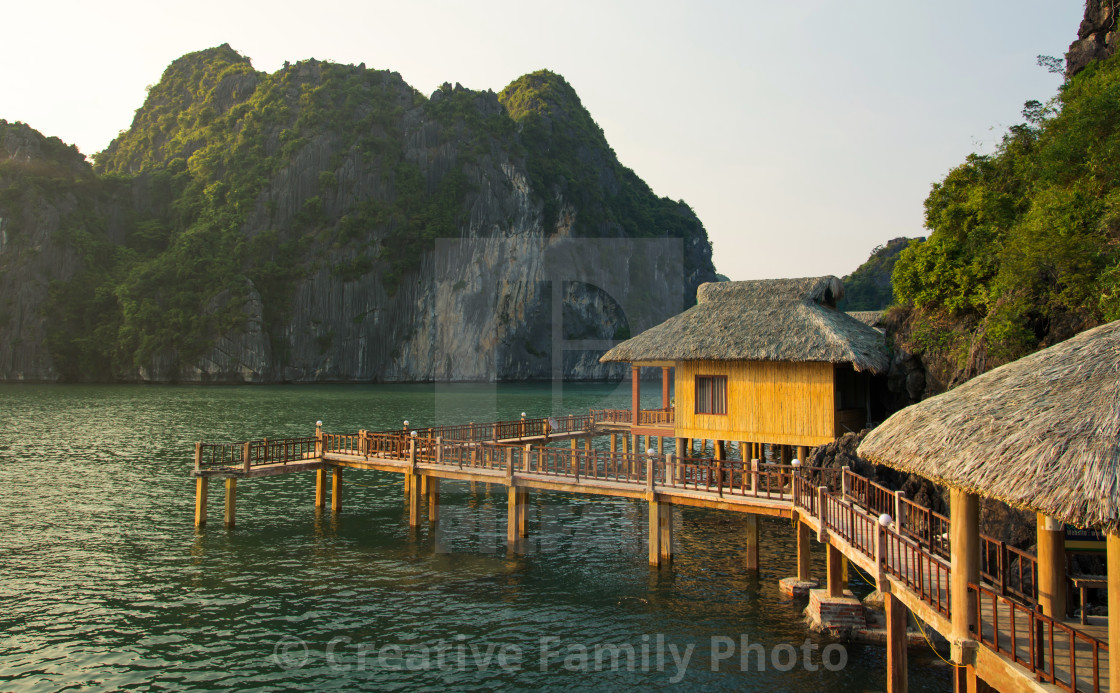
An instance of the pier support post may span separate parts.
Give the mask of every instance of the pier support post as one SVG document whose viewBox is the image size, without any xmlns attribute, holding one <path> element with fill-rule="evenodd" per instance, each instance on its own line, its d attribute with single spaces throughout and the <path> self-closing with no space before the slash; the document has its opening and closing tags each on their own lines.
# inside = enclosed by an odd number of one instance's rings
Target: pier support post
<svg viewBox="0 0 1120 693">
<path fill-rule="evenodd" d="M 206 522 L 206 513 L 208 494 L 208 485 L 209 479 L 206 477 L 198 477 L 196 480 L 196 497 L 195 520 L 195 526 L 200 527 L 204 526 Z"/>
<path fill-rule="evenodd" d="M 1045 615 L 1057 619 L 1064 618 L 1066 611 L 1066 562 L 1064 524 L 1041 513 L 1036 513 L 1037 560 L 1038 572 L 1038 604 Z"/>
<path fill-rule="evenodd" d="M 799 582 L 812 582 L 810 547 L 811 547 L 811 529 L 807 524 L 799 520 L 797 526 L 797 578 Z"/>
<path fill-rule="evenodd" d="M 754 570 L 759 570 L 759 541 L 758 516 L 753 514 L 745 514 L 745 521 L 744 545 L 745 555 L 745 560 L 747 569 Z"/>
<path fill-rule="evenodd" d="M 807 458 L 809 453 L 809 448 L 805 446 L 797 446 L 797 456 L 799 460 L 803 466 L 809 466 Z"/>
<path fill-rule="evenodd" d="M 652 498 L 648 503 L 649 518 L 648 523 L 649 564 L 654 567 L 671 562 L 673 550 L 672 545 L 672 505 Z"/>
<path fill-rule="evenodd" d="M 1107 553 L 1107 572 L 1108 594 L 1107 600 L 1110 614 L 1107 628 L 1109 652 L 1114 653 L 1120 652 L 1120 617 L 1115 618 L 1111 615 L 1120 614 L 1120 535 L 1113 532 L 1108 532 L 1106 541 Z M 1110 656 L 1108 674 L 1110 687 L 1109 691 L 1120 691 L 1120 656 Z"/>
<path fill-rule="evenodd" d="M 403 486 L 403 491 L 406 501 L 409 497 L 411 492 L 411 474 L 407 473 L 404 475 Z"/>
<path fill-rule="evenodd" d="M 332 491 L 331 496 L 332 506 L 332 513 L 338 513 L 341 511 L 342 497 L 342 467 L 334 467 L 332 470 Z"/>
<path fill-rule="evenodd" d="M 954 606 L 951 610 L 951 643 L 954 664 L 964 664 L 964 643 L 971 640 L 968 627 L 976 622 L 975 602 L 969 598 L 968 582 L 979 583 L 979 505 L 977 495 L 954 488 L 950 488 L 950 604 Z"/>
<path fill-rule="evenodd" d="M 887 693 L 907 693 L 908 687 L 908 667 L 907 654 L 908 646 L 907 633 L 908 609 L 900 600 L 888 591 L 884 595 L 887 629 Z"/>
<path fill-rule="evenodd" d="M 421 496 L 417 491 L 409 494 L 408 498 L 409 518 L 409 524 L 410 528 L 418 528 L 420 525 L 420 510 Z M 406 483 L 413 489 L 419 489 L 419 482 L 418 475 L 411 471 L 406 473 Z"/>
<path fill-rule="evenodd" d="M 416 440 L 412 438 L 409 442 L 409 466 L 406 475 L 406 486 L 410 492 L 408 496 L 409 518 L 409 525 L 411 529 L 419 528 L 420 523 L 420 502 L 421 496 L 419 492 L 420 486 L 420 481 L 417 472 L 416 461 Z"/>
<path fill-rule="evenodd" d="M 439 519 L 440 501 L 440 479 L 436 477 L 430 477 L 428 483 L 428 517 L 429 523 L 434 524 L 438 523 Z"/>
<path fill-rule="evenodd" d="M 843 579 L 843 554 L 835 547 L 830 542 L 827 546 L 827 592 L 829 597 L 844 597 L 845 583 Z"/>
<path fill-rule="evenodd" d="M 632 370 L 631 374 L 632 378 L 632 426 L 636 426 L 639 424 L 640 400 L 640 378 L 641 370 L 639 366 L 632 366 Z"/>
<path fill-rule="evenodd" d="M 316 482 L 314 507 L 318 510 L 323 508 L 325 504 L 325 485 L 326 469 L 318 469 L 315 473 Z"/>
<path fill-rule="evenodd" d="M 618 437 L 616 433 L 610 433 L 610 453 L 615 454 L 617 450 Z"/>
<path fill-rule="evenodd" d="M 662 410 L 668 410 L 670 406 L 670 382 L 669 367 L 662 366 Z"/>
<path fill-rule="evenodd" d="M 507 503 L 507 543 L 512 548 L 516 548 L 520 537 L 527 536 L 527 517 L 526 508 L 527 492 L 511 484 L 508 488 Z"/>
<path fill-rule="evenodd" d="M 233 477 L 227 477 L 225 483 L 225 508 L 224 515 L 225 525 L 227 529 L 233 529 L 235 524 L 236 489 L 237 483 L 237 479 Z"/>
</svg>

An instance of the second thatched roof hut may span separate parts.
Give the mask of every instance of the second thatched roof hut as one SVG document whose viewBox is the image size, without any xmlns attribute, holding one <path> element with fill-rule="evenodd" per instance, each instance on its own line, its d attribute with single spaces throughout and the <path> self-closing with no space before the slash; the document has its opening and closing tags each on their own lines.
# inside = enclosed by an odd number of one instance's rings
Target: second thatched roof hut
<svg viewBox="0 0 1120 693">
<path fill-rule="evenodd" d="M 835 276 L 714 283 L 703 284 L 697 291 L 697 305 L 606 352 L 601 361 L 630 362 L 634 367 L 655 366 L 675 369 L 675 436 L 686 438 L 747 441 L 796 446 L 813 446 L 830 441 L 847 430 L 859 430 L 868 421 L 868 375 L 887 371 L 890 361 L 881 332 L 835 308 L 844 288 Z"/>
</svg>

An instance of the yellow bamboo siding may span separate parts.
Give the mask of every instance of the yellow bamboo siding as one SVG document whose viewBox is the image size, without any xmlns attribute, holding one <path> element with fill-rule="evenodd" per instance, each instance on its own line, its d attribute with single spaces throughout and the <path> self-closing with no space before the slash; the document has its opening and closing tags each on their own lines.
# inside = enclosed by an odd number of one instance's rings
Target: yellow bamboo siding
<svg viewBox="0 0 1120 693">
<path fill-rule="evenodd" d="M 814 446 L 835 439 L 835 408 L 833 367 L 831 363 L 746 362 L 677 362 L 675 391 L 676 423 L 675 436 L 685 438 L 758 441 L 775 444 Z M 727 375 L 727 415 L 695 414 L 695 379 L 697 375 Z"/>
</svg>

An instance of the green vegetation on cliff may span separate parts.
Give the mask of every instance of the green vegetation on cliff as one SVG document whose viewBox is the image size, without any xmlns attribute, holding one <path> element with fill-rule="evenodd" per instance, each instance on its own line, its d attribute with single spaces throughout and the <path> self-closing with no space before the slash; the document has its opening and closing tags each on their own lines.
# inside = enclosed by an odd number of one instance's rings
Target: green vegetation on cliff
<svg viewBox="0 0 1120 693">
<path fill-rule="evenodd" d="M 946 385 L 1066 338 L 1085 328 L 1120 316 L 1120 64 L 1115 57 L 1092 64 L 1065 83 L 1051 103 L 1027 102 L 1023 114 L 1026 122 L 1010 128 L 994 155 L 972 155 L 933 188 L 925 204 L 929 240 L 906 249 L 899 258 L 892 275 L 896 299 L 905 306 L 903 337 L 910 347 L 937 354 L 945 363 Z"/>
<path fill-rule="evenodd" d="M 843 277 L 844 297 L 838 305 L 839 309 L 849 311 L 870 311 L 883 310 L 895 303 L 891 280 L 893 269 L 899 255 L 909 244 L 909 238 L 894 238 L 884 245 L 874 248 L 868 260 L 849 275 Z"/>
<path fill-rule="evenodd" d="M 46 342 L 57 369 L 71 379 L 127 378 L 157 362 L 173 373 L 198 361 L 219 337 L 247 325 L 249 305 L 259 302 L 263 326 L 282 365 L 296 288 L 325 270 L 335 282 L 372 282 L 391 298 L 439 238 L 459 238 L 468 233 L 480 183 L 508 164 L 528 172 L 533 200 L 543 211 L 543 234 L 555 233 L 567 223 L 573 235 L 681 238 L 690 280 L 702 281 L 712 273 L 707 233 L 686 204 L 657 197 L 633 172 L 619 164 L 600 130 L 561 77 L 542 71 L 516 81 L 498 95 L 445 84 L 428 99 L 407 85 L 397 73 L 311 60 L 290 64 L 271 74 L 255 71 L 248 59 L 226 45 L 183 56 L 172 63 L 148 93 L 131 126 L 95 157 L 93 171 L 83 162 L 87 184 L 97 189 L 99 204 L 79 204 L 80 223 L 68 224 L 60 239 L 77 255 L 78 269 L 52 284 L 43 309 L 48 321 Z M 23 170 L 0 193 L 0 216 L 8 216 L 19 186 L 39 185 L 39 178 Z"/>
</svg>

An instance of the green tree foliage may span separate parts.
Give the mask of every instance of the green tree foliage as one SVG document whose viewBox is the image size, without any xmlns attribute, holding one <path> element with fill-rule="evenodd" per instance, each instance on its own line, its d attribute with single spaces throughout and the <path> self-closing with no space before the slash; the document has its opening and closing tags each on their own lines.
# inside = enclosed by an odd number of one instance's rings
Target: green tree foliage
<svg viewBox="0 0 1120 693">
<path fill-rule="evenodd" d="M 911 240 L 904 238 L 895 238 L 882 245 L 875 248 L 868 259 L 851 274 L 843 278 L 845 297 L 838 305 L 840 310 L 855 311 L 866 311 L 883 310 L 889 307 L 894 301 L 891 279 L 893 269 L 899 255 L 908 245 Z M 920 242 L 925 239 L 915 239 Z"/>
<path fill-rule="evenodd" d="M 944 344 L 964 371 L 977 368 L 964 363 L 983 355 L 981 370 L 1021 356 L 1032 350 L 1066 338 L 1084 328 L 1120 317 L 1120 64 L 1115 57 L 1092 64 L 1063 85 L 1051 103 L 1026 102 L 1023 123 L 1009 129 L 997 151 L 990 156 L 972 155 L 933 188 L 925 204 L 929 240 L 903 250 L 892 275 L 897 300 L 912 307 L 915 332 L 927 334 L 927 343 Z"/>
</svg>

